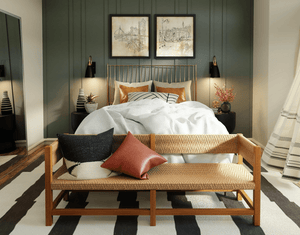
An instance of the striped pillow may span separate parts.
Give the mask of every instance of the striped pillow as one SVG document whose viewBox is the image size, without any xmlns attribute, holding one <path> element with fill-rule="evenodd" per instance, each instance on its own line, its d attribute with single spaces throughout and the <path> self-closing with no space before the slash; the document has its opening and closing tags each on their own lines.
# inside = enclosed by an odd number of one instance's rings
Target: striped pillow
<svg viewBox="0 0 300 235">
<path fill-rule="evenodd" d="M 178 99 L 179 95 L 171 93 L 153 92 L 131 92 L 129 93 L 128 94 L 128 102 L 141 100 L 146 99 L 159 99 L 163 100 L 167 103 L 172 104 L 176 103 L 177 99 Z"/>
</svg>

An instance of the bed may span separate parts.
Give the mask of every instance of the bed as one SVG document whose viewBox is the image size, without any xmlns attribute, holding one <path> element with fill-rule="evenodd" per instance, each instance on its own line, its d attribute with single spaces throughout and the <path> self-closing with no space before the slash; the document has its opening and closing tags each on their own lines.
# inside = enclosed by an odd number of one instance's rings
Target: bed
<svg viewBox="0 0 300 235">
<path fill-rule="evenodd" d="M 197 65 L 107 65 L 107 106 L 95 111 L 87 116 L 81 123 L 74 134 L 97 134 L 114 127 L 114 134 L 127 134 L 129 130 L 134 134 L 148 134 L 152 133 L 159 134 L 228 134 L 226 127 L 220 122 L 219 122 L 210 108 L 196 100 L 197 94 Z M 175 88 L 185 88 L 186 101 L 173 104 L 169 104 L 159 99 L 146 99 L 130 102 L 119 103 L 118 89 L 124 84 L 127 86 L 142 87 L 146 84 L 151 84 L 147 89 L 148 92 L 155 92 L 162 86 L 168 90 Z M 184 154 L 180 156 L 176 155 L 163 156 L 171 163 L 228 163 L 233 161 L 233 154 L 202 154 L 200 159 L 198 155 Z"/>
</svg>

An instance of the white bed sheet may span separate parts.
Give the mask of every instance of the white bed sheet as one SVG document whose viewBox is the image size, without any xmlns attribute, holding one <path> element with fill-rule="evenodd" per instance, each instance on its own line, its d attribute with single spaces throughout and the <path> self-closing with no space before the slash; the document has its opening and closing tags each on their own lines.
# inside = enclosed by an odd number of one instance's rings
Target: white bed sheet
<svg viewBox="0 0 300 235">
<path fill-rule="evenodd" d="M 110 106 L 106 106 L 90 114 L 84 119 L 76 130 L 75 134 L 97 134 L 105 131 L 113 127 L 114 129 L 114 134 L 127 134 L 129 130 L 132 134 L 147 134 L 151 133 L 160 134 L 229 134 L 226 128 L 222 123 L 218 121 L 211 109 L 202 103 L 193 101 L 188 101 L 177 104 L 170 104 L 158 99 L 152 100 L 143 100 L 131 102 Z M 183 159 L 176 159 L 176 156 L 168 157 L 168 162 L 227 162 L 232 162 L 233 154 L 201 154 L 197 155 L 183 155 Z"/>
</svg>

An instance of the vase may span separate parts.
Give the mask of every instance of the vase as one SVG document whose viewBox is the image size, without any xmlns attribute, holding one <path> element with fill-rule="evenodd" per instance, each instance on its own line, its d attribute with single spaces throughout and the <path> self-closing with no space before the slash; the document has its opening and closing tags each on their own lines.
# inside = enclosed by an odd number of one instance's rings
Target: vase
<svg viewBox="0 0 300 235">
<path fill-rule="evenodd" d="M 77 101 L 76 108 L 77 112 L 86 112 L 85 107 L 85 101 L 86 103 L 85 99 L 84 90 L 85 89 L 81 88 L 79 89 L 79 93 Z"/>
<path fill-rule="evenodd" d="M 223 102 L 221 105 L 221 109 L 223 113 L 229 113 L 231 110 L 231 104 L 228 102 Z"/>
<path fill-rule="evenodd" d="M 10 100 L 8 96 L 8 92 L 6 90 L 5 92 L 4 90 L 3 95 L 1 106 L 1 111 L 2 115 L 7 115 L 12 114 L 12 108 Z"/>
<path fill-rule="evenodd" d="M 85 109 L 87 113 L 90 113 L 96 110 L 98 106 L 98 103 L 85 103 Z"/>
</svg>

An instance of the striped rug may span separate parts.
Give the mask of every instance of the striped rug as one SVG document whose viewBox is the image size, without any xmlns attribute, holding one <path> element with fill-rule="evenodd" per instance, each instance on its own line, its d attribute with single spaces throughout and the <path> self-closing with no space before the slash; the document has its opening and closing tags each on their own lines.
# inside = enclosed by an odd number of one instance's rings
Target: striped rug
<svg viewBox="0 0 300 235">
<path fill-rule="evenodd" d="M 172 235 L 202 234 L 209 235 L 233 235 L 237 234 L 256 235 L 264 234 L 273 235 L 300 235 L 300 189 L 294 183 L 282 178 L 279 172 L 268 171 L 262 168 L 261 227 L 252 226 L 252 216 L 157 216 L 157 225 L 153 227 L 149 226 L 149 216 L 81 216 L 63 217 L 54 216 L 54 224 L 46 228 L 45 224 L 44 160 L 42 156 L 9 181 L 0 186 L 0 234 L 20 234 L 25 235 L 61 234 L 66 235 L 71 234 L 132 235 L 130 234 L 149 235 L 155 234 Z M 96 192 L 92 193 L 71 193 L 69 202 L 62 201 L 59 206 L 70 208 L 76 207 L 87 208 L 99 207 L 108 208 L 142 208 L 149 207 L 149 193 L 145 192 L 120 193 L 116 192 Z M 198 193 L 193 192 L 179 193 L 158 192 L 157 197 L 157 207 L 180 208 L 227 208 L 246 207 L 246 203 L 235 201 L 233 193 L 227 193 L 226 197 L 223 193 Z"/>
</svg>

